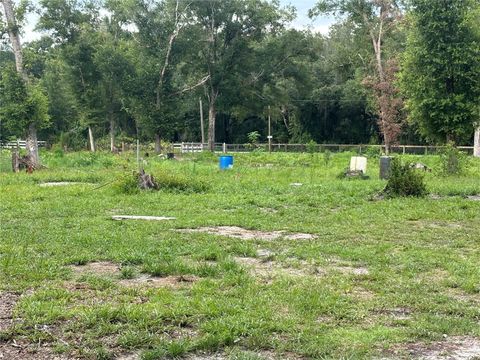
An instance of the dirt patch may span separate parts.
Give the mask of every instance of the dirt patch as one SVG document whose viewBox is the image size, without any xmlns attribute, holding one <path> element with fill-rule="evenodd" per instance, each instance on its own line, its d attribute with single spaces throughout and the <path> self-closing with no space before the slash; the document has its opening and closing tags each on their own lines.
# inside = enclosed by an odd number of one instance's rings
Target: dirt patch
<svg viewBox="0 0 480 360">
<path fill-rule="evenodd" d="M 20 296 L 9 292 L 0 294 L 0 332 L 8 330 L 13 324 L 13 310 Z"/>
<path fill-rule="evenodd" d="M 355 288 L 350 292 L 347 294 L 358 300 L 363 300 L 367 301 L 368 300 L 372 300 L 375 298 L 375 294 L 372 292 L 363 288 L 362 288 L 356 287 L 358 288 Z"/>
<path fill-rule="evenodd" d="M 339 266 L 332 266 L 325 269 L 328 270 L 334 270 L 346 275 L 355 275 L 360 276 L 369 274 L 369 270 L 367 268 L 363 267 L 340 266 Z"/>
<path fill-rule="evenodd" d="M 175 276 L 159 277 L 153 277 L 146 275 L 142 275 L 132 279 L 124 279 L 119 281 L 120 285 L 128 287 L 143 287 L 141 286 L 148 287 L 156 288 L 169 287 L 177 287 L 188 286 L 199 280 L 198 277 L 190 275 Z"/>
<path fill-rule="evenodd" d="M 346 275 L 357 275 L 355 276 L 369 275 L 369 271 L 366 267 L 358 266 L 349 262 L 337 258 L 333 258 L 328 260 L 328 265 L 321 269 L 324 271 L 334 271 L 339 272 Z"/>
<path fill-rule="evenodd" d="M 74 359 L 70 356 L 55 354 L 52 349 L 48 344 L 39 345 L 35 345 L 24 343 L 16 342 L 12 341 L 7 343 L 0 343 L 0 359 L 11 360 L 61 360 Z"/>
<path fill-rule="evenodd" d="M 383 309 L 375 312 L 378 314 L 383 315 L 384 315 L 388 316 L 394 320 L 409 320 L 411 317 L 412 313 L 411 309 L 400 307 L 398 308 L 387 309 Z"/>
<path fill-rule="evenodd" d="M 84 265 L 74 265 L 70 266 L 74 273 L 80 275 L 90 274 L 108 276 L 112 276 L 120 274 L 120 268 L 116 263 L 105 261 L 100 262 L 94 262 L 88 263 Z"/>
<path fill-rule="evenodd" d="M 268 214 L 273 214 L 278 213 L 278 210 L 273 208 L 265 207 L 261 207 L 257 208 L 263 213 Z"/>
<path fill-rule="evenodd" d="M 291 354 L 281 354 L 281 356 L 277 356 L 272 352 L 264 350 L 265 351 L 247 351 L 239 353 L 234 353 L 230 354 L 220 353 L 211 354 L 205 353 L 199 353 L 187 355 L 185 358 L 187 360 L 220 360 L 243 359 L 273 360 L 278 359 L 292 360 L 301 359 L 295 355 Z"/>
<path fill-rule="evenodd" d="M 273 261 L 266 261 L 262 259 L 254 258 L 236 257 L 235 261 L 247 267 L 254 276 L 265 278 L 271 278 L 277 275 L 289 276 L 298 277 L 303 277 L 313 274 L 307 270 L 309 269 L 302 268 L 284 267 L 277 263 Z"/>
<path fill-rule="evenodd" d="M 453 299 L 457 301 L 463 302 L 475 306 L 480 306 L 480 295 L 476 294 L 476 295 L 469 294 L 465 292 L 458 288 L 450 288 L 447 290 L 447 294 Z"/>
<path fill-rule="evenodd" d="M 480 201 L 480 195 L 471 195 L 473 196 L 468 196 L 467 199 L 474 201 Z"/>
<path fill-rule="evenodd" d="M 275 256 L 275 253 L 269 250 L 265 249 L 259 249 L 257 252 L 257 256 L 262 258 L 271 257 Z"/>
<path fill-rule="evenodd" d="M 459 229 L 463 228 L 463 225 L 459 223 L 450 222 L 444 221 L 436 221 L 421 220 L 417 221 L 409 221 L 408 224 L 417 228 L 435 228 L 433 229 L 446 228 Z"/>
<path fill-rule="evenodd" d="M 480 358 L 480 339 L 468 337 L 450 337 L 442 341 L 434 342 L 429 344 L 421 343 L 415 343 L 402 345 L 398 345 L 391 349 L 386 357 L 382 359 L 411 359 L 434 360 L 472 360 Z"/>
<path fill-rule="evenodd" d="M 140 360 L 141 358 L 141 357 L 140 353 L 129 353 L 127 354 L 121 354 L 119 355 L 114 359 L 119 360 Z"/>
<path fill-rule="evenodd" d="M 193 229 L 181 229 L 180 231 L 188 233 L 201 232 L 209 233 L 210 234 L 224 236 L 238 238 L 244 240 L 251 240 L 256 239 L 270 241 L 282 238 L 290 240 L 307 240 L 316 238 L 314 235 L 305 233 L 289 233 L 285 231 L 275 231 L 267 232 L 255 230 L 250 230 L 235 226 L 218 226 L 216 227 L 204 227 Z"/>
</svg>

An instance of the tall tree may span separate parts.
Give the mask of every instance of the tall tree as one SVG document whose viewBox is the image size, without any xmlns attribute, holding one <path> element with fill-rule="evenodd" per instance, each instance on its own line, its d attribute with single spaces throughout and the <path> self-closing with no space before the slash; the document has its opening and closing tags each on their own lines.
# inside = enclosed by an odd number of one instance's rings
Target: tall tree
<svg viewBox="0 0 480 360">
<path fill-rule="evenodd" d="M 337 13 L 348 17 L 347 19 L 357 25 L 362 35 L 369 37 L 373 46 L 375 70 L 373 79 L 369 79 L 366 83 L 370 85 L 373 89 L 373 93 L 379 119 L 379 127 L 383 137 L 387 154 L 391 146 L 395 143 L 400 132 L 396 130 L 400 127 L 400 121 L 398 107 L 398 103 L 400 99 L 396 97 L 395 84 L 391 81 L 395 78 L 385 72 L 386 62 L 390 59 L 386 59 L 384 48 L 386 38 L 392 31 L 401 15 L 397 0 L 320 0 L 317 4 L 315 8 L 311 10 L 310 15 L 313 16 L 323 13 Z M 392 71 L 395 67 L 390 67 L 388 71 Z"/>
<path fill-rule="evenodd" d="M 20 28 L 16 15 L 23 17 L 26 9 L 24 7 L 19 9 L 17 13 L 12 0 L 2 0 L 4 14 L 6 21 L 6 28 L 15 58 L 16 70 L 23 80 L 27 87 L 29 84 L 29 79 L 24 67 L 21 41 L 19 32 Z M 28 126 L 27 145 L 27 151 L 33 166 L 38 167 L 40 163 L 38 148 L 37 133 L 37 121 L 31 121 L 24 125 Z M 31 89 L 32 93 L 37 90 Z"/>
<path fill-rule="evenodd" d="M 194 66 L 196 72 L 203 76 L 201 82 L 205 82 L 205 94 L 208 100 L 208 147 L 213 152 L 215 141 L 215 128 L 219 102 L 227 99 L 228 91 L 234 98 L 234 91 L 240 87 L 242 79 L 248 78 L 250 74 L 245 73 L 245 64 L 249 63 L 253 48 L 269 33 L 274 33 L 283 27 L 283 23 L 287 14 L 280 10 L 277 2 L 270 3 L 262 0 L 232 0 L 228 1 L 207 0 L 192 3 L 192 10 L 199 36 L 196 40 L 198 45 L 198 57 Z"/>
<path fill-rule="evenodd" d="M 406 51 L 403 58 L 401 78 L 402 89 L 407 99 L 406 103 L 411 121 L 417 124 L 421 135 L 431 141 L 445 142 L 450 141 L 458 143 L 470 139 L 479 115 L 480 83 L 479 77 L 480 69 L 480 43 L 478 35 L 475 31 L 471 14 L 475 12 L 479 2 L 475 0 L 444 0 L 440 1 L 412 0 L 409 17 L 410 27 Z"/>
</svg>

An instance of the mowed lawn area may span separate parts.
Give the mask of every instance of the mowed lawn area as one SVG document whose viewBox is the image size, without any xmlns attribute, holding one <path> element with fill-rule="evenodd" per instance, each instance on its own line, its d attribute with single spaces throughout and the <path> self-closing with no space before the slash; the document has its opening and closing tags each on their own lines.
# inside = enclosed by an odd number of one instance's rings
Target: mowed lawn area
<svg viewBox="0 0 480 360">
<path fill-rule="evenodd" d="M 385 359 L 480 355 L 480 202 L 474 195 L 480 194 L 480 162 L 472 160 L 464 176 L 439 176 L 440 156 L 402 156 L 403 161 L 423 162 L 434 170 L 425 174 L 429 197 L 383 199 L 376 196 L 387 183 L 378 179 L 378 158 L 368 158 L 368 180 L 339 179 L 354 153 L 324 154 L 235 154 L 234 170 L 219 171 L 217 158 L 210 154 L 187 155 L 177 160 L 162 160 L 152 155 L 145 159 L 145 170 L 166 186 L 158 191 L 134 191 L 128 180 L 135 168 L 134 154 L 124 155 L 54 152 L 43 153 L 44 170 L 29 174 L 0 173 L 0 354 L 12 359 L 153 359 L 176 358 L 199 359 Z M 115 215 L 165 216 L 177 218 L 163 221 L 112 220 Z M 40 185 L 49 182 L 75 182 L 71 184 Z"/>
</svg>

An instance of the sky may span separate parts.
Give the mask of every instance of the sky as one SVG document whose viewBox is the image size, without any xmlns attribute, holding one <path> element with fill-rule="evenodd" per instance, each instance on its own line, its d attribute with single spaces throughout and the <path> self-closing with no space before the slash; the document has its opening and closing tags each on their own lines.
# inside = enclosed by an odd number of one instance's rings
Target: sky
<svg viewBox="0 0 480 360">
<path fill-rule="evenodd" d="M 297 10 L 297 18 L 293 21 L 292 26 L 297 29 L 303 29 L 310 28 L 312 31 L 324 34 L 328 34 L 329 28 L 334 22 L 334 18 L 330 17 L 319 17 L 313 20 L 308 17 L 308 10 L 315 6 L 316 0 L 280 0 L 281 6 L 293 5 Z M 38 39 L 41 35 L 33 30 L 38 17 L 33 14 L 27 17 L 27 23 L 25 27 L 25 30 L 22 36 L 22 40 L 26 42 Z"/>
</svg>

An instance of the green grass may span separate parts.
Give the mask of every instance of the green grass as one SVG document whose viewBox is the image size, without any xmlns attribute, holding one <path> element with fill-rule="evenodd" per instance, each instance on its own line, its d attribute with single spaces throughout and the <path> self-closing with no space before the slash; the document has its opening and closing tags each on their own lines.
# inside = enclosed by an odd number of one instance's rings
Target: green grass
<svg viewBox="0 0 480 360">
<path fill-rule="evenodd" d="M 145 171 L 173 186 L 125 195 L 117 187 L 135 168 L 134 154 L 120 155 L 58 152 L 42 154 L 47 169 L 32 174 L 0 174 L 0 291 L 23 293 L 13 313 L 19 320 L 14 328 L 0 334 L 0 339 L 27 339 L 31 342 L 45 341 L 58 351 L 93 359 L 108 359 L 121 353 L 140 352 L 144 359 L 177 358 L 190 353 L 223 352 L 231 359 L 263 359 L 265 354 L 275 354 L 280 358 L 372 358 L 395 344 L 439 340 L 444 334 L 480 336 L 479 320 L 480 282 L 479 221 L 480 202 L 465 199 L 469 195 L 480 194 L 480 162 L 474 162 L 462 177 L 439 177 L 440 158 L 435 156 L 403 156 L 403 161 L 420 161 L 435 169 L 425 177 L 428 190 L 442 198 L 396 198 L 376 201 L 372 199 L 387 183 L 378 179 L 378 161 L 370 158 L 367 170 L 371 180 L 340 180 L 336 176 L 348 166 L 351 153 L 333 154 L 327 166 L 322 154 L 235 154 L 234 170 L 219 172 L 215 156 L 186 156 L 181 162 L 149 158 Z M 229 225 L 264 231 L 282 230 L 316 234 L 315 240 L 244 240 L 208 234 L 179 232 L 175 230 L 218 225 Z M 124 287 L 120 280 L 149 275 L 158 276 L 194 276 L 198 281 L 168 287 Z M 256 256 L 257 249 L 271 250 L 272 270 L 286 268 L 267 279 L 257 276 L 235 258 Z M 121 268 L 117 275 L 75 274 L 70 266 L 108 260 Z M 172 216 L 178 220 L 165 222 L 111 221 L 114 214 Z M 49 181 L 71 181 L 85 183 L 71 186 L 44 188 L 37 184 Z M 356 275 L 340 269 L 339 265 L 369 269 L 367 274 Z M 399 319 L 393 314 L 405 308 L 409 316 Z M 289 273 L 288 269 L 305 270 L 302 276 Z M 40 329 L 44 324 L 53 330 L 48 333 Z M 303 183 L 298 188 L 290 183 Z"/>
</svg>

